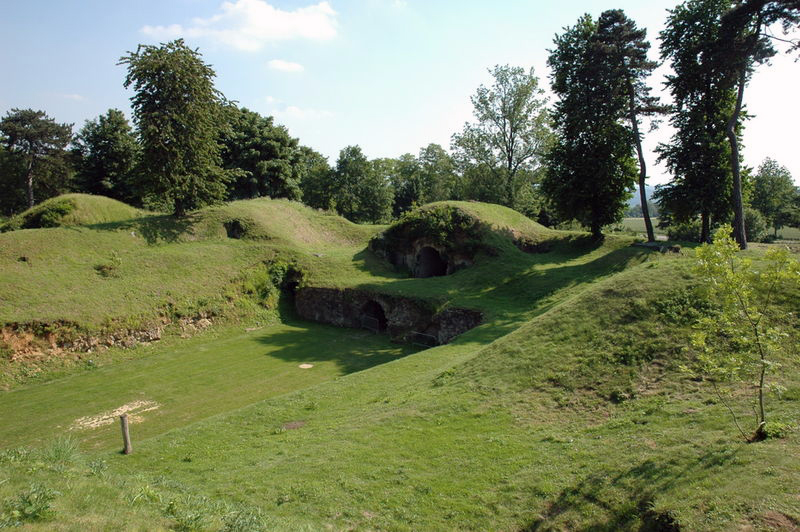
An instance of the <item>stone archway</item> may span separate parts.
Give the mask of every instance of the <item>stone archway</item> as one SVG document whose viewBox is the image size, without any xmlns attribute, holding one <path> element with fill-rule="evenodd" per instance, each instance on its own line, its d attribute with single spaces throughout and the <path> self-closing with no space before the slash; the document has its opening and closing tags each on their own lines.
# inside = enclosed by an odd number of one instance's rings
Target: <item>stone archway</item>
<svg viewBox="0 0 800 532">
<path fill-rule="evenodd" d="M 384 310 L 381 304 L 374 300 L 369 300 L 362 308 L 361 317 L 362 327 L 377 332 L 382 332 L 386 331 L 388 323 Z"/>
<path fill-rule="evenodd" d="M 438 250 L 429 246 L 423 246 L 417 254 L 416 261 L 415 276 L 421 278 L 439 276 L 443 276 L 447 274 L 448 264 L 442 257 Z"/>
</svg>

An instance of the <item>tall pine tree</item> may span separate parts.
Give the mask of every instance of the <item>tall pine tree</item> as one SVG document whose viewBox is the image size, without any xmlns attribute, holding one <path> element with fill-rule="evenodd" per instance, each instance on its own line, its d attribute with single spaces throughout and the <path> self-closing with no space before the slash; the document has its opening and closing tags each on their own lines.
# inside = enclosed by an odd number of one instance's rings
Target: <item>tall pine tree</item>
<svg viewBox="0 0 800 532">
<path fill-rule="evenodd" d="M 731 153 L 726 134 L 727 122 L 735 106 L 736 94 L 724 81 L 715 64 L 716 44 L 720 34 L 722 15 L 730 8 L 730 0 L 690 0 L 670 11 L 666 27 L 661 34 L 661 58 L 670 62 L 674 74 L 667 76 L 667 86 L 673 98 L 674 105 L 670 120 L 675 132 L 669 142 L 659 146 L 659 159 L 665 161 L 673 177 L 672 181 L 658 189 L 657 198 L 662 209 L 673 222 L 688 222 L 699 216 L 701 220 L 700 241 L 710 240 L 712 223 L 726 223 L 730 217 L 732 184 Z"/>
<path fill-rule="evenodd" d="M 555 38 L 556 49 L 551 51 L 548 62 L 551 68 L 552 89 L 559 98 L 555 105 L 554 120 L 557 138 L 548 156 L 548 172 L 541 187 L 551 201 L 560 219 L 575 219 L 590 228 L 594 237 L 601 238 L 603 226 L 619 220 L 637 176 L 636 163 L 633 157 L 634 136 L 624 121 L 629 114 L 629 98 L 621 86 L 618 67 L 598 40 L 598 24 L 588 15 L 584 15 L 577 24 Z"/>
</svg>

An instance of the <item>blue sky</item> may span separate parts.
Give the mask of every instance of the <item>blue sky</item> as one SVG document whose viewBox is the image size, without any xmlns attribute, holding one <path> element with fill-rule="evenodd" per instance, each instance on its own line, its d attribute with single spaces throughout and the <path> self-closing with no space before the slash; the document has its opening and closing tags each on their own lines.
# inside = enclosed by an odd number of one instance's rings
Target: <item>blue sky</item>
<svg viewBox="0 0 800 532">
<path fill-rule="evenodd" d="M 140 43 L 155 44 L 183 36 L 217 70 L 216 86 L 230 99 L 261 114 L 272 115 L 304 143 L 322 152 L 334 162 L 341 147 L 358 143 L 369 157 L 395 157 L 435 142 L 449 148 L 450 136 L 472 118 L 469 97 L 481 83 L 490 83 L 487 68 L 499 63 L 535 68 L 544 88 L 548 87 L 546 57 L 554 36 L 585 12 L 597 17 L 604 9 L 621 8 L 642 27 L 646 27 L 653 46 L 652 57 L 657 57 L 657 36 L 674 1 L 634 1 L 580 0 L 564 2 L 459 0 L 428 0 L 294 1 L 272 0 L 139 0 L 132 2 L 101 0 L 0 0 L 3 15 L 0 19 L 0 114 L 14 107 L 43 109 L 60 122 L 73 122 L 77 127 L 114 106 L 128 113 L 130 92 L 123 88 L 125 67 L 116 65 L 120 57 Z M 790 169 L 796 181 L 800 180 L 800 157 L 796 132 L 800 111 L 792 96 L 800 84 L 800 64 L 782 56 L 757 72 L 745 96 L 749 111 L 757 116 L 748 122 L 745 134 L 745 163 L 755 167 L 769 155 Z M 649 136 L 645 146 L 651 148 L 670 134 L 667 127 Z M 652 183 L 668 180 L 650 156 Z M 651 81 L 658 88 L 663 80 L 663 67 Z"/>
</svg>

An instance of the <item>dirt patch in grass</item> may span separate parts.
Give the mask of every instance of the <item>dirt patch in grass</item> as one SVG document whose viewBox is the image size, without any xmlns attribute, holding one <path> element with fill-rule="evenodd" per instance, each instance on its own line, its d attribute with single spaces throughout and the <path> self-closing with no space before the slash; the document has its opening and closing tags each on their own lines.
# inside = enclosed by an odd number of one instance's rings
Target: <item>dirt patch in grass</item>
<svg viewBox="0 0 800 532">
<path fill-rule="evenodd" d="M 96 428 L 114 423 L 117 418 L 124 414 L 128 415 L 129 422 L 136 423 L 143 421 L 142 413 L 158 409 L 160 405 L 154 401 L 142 400 L 138 400 L 123 405 L 113 410 L 104 412 L 96 415 L 83 417 L 76 419 L 71 426 L 71 430 L 91 429 Z"/>
<path fill-rule="evenodd" d="M 282 425 L 282 428 L 286 430 L 290 430 L 297 429 L 301 428 L 306 425 L 306 422 L 301 420 L 296 420 L 298 421 L 294 421 L 288 422 Z"/>
</svg>

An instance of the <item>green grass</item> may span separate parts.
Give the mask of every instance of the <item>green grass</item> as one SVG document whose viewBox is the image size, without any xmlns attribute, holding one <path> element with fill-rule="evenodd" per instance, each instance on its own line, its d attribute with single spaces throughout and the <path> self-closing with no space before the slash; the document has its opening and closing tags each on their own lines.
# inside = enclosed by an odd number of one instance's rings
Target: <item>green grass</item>
<svg viewBox="0 0 800 532">
<path fill-rule="evenodd" d="M 304 530 L 336 529 L 441 530 L 654 530 L 674 523 L 687 530 L 790 528 L 800 522 L 799 470 L 800 362 L 787 355 L 774 379 L 787 393 L 768 397 L 771 420 L 789 425 L 786 437 L 753 444 L 740 443 L 727 411 L 706 385 L 687 379 L 678 367 L 691 353 L 687 340 L 693 320 L 705 308 L 694 294 L 689 252 L 663 255 L 631 246 L 631 237 L 611 236 L 599 245 L 578 234 L 552 233 L 558 241 L 549 253 L 526 255 L 502 237 L 492 241 L 498 255 L 478 255 L 475 265 L 446 277 L 410 280 L 363 250 L 367 240 L 380 228 L 356 226 L 291 203 L 260 200 L 205 210 L 180 228 L 161 217 L 78 231 L 88 241 L 114 238 L 149 226 L 165 235 L 136 244 L 128 257 L 186 252 L 185 263 L 204 254 L 217 269 L 232 261 L 219 280 L 203 277 L 211 287 L 183 285 L 182 295 L 196 297 L 231 283 L 236 270 L 275 254 L 295 259 L 307 269 L 309 284 L 381 291 L 483 310 L 486 322 L 445 346 L 413 353 L 364 333 L 284 320 L 253 332 L 243 332 L 246 323 L 229 324 L 186 340 L 174 338 L 123 353 L 105 352 L 101 368 L 66 371 L 65 377 L 0 393 L 0 497 L 10 507 L 33 492 L 32 484 L 56 491 L 48 520 L 26 524 L 31 529 L 64 530 L 117 528 L 218 530 L 237 520 L 253 529 Z M 78 417 L 111 409 L 141 396 L 161 404 L 133 426 L 134 455 L 118 455 L 118 426 L 71 434 L 82 441 L 81 453 L 62 441 L 47 443 Z M 538 230 L 500 208 L 467 203 L 463 207 L 491 225 L 524 233 Z M 800 287 L 790 287 L 777 304 L 783 315 L 800 311 Z M 227 239 L 223 223 L 233 218 L 247 222 L 244 239 Z M 729 403 L 745 419 L 750 409 L 748 390 L 742 387 Z M 796 318 L 791 317 L 785 347 L 788 355 L 798 343 Z M 158 281 L 171 286 L 184 281 L 185 271 Z M 40 451 L 10 450 L 9 446 L 39 444 Z M 37 273 L 45 283 L 57 261 Z M 313 370 L 298 369 L 300 362 L 315 363 Z M 159 305 L 156 297 L 136 308 Z M 136 278 L 127 270 L 119 282 Z M 59 312 L 74 312 L 63 302 Z"/>
<path fill-rule="evenodd" d="M 363 331 L 340 329 L 319 324 L 302 322 L 269 325 L 247 333 L 242 327 L 225 328 L 180 342 L 175 340 L 139 347 L 128 354 L 130 360 L 98 366 L 86 363 L 84 371 L 56 380 L 22 388 L 0 395 L 0 419 L 4 419 L 0 448 L 37 444 L 68 431 L 87 445 L 106 449 L 117 446 L 119 440 L 117 422 L 102 427 L 81 429 L 72 426 L 75 420 L 113 410 L 136 401 L 154 402 L 159 405 L 155 411 L 142 414 L 143 420 L 133 426 L 134 437 L 144 439 L 219 413 L 230 411 L 249 404 L 392 360 L 412 352 L 411 348 L 389 343 L 386 338 Z M 314 364 L 310 369 L 298 368 L 301 363 Z M 91 360 L 92 354 L 84 355 L 84 361 Z M 53 405 L 53 397 L 60 399 Z"/>
<path fill-rule="evenodd" d="M 624 218 L 621 225 L 626 229 L 637 233 L 646 234 L 646 229 L 644 221 L 644 218 Z M 662 229 L 658 228 L 659 218 L 650 218 L 653 225 L 654 233 L 657 235 L 666 235 L 666 232 Z"/>
</svg>

